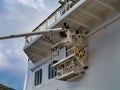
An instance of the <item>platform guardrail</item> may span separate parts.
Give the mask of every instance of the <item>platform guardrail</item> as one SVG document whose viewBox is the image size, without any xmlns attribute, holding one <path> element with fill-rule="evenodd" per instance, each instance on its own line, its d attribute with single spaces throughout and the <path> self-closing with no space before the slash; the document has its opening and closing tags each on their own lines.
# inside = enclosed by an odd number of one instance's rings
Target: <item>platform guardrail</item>
<svg viewBox="0 0 120 90">
<path fill-rule="evenodd" d="M 51 25 L 61 17 L 62 17 L 62 15 L 72 8 L 78 1 L 81 1 L 79 0 L 70 0 L 66 5 L 62 5 L 59 7 L 49 16 L 40 24 L 31 32 L 35 32 L 45 30 L 49 27 L 51 26 L 49 25 Z M 26 36 L 25 39 L 25 45 L 32 41 L 36 36 L 32 35 L 34 36 Z"/>
</svg>

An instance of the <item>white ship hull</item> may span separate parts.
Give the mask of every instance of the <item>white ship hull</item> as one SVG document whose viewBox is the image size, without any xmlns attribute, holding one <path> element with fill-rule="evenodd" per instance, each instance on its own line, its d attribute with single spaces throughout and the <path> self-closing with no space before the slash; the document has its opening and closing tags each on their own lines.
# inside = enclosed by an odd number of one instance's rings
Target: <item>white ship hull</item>
<svg viewBox="0 0 120 90">
<path fill-rule="evenodd" d="M 89 51 L 88 60 L 88 65 L 89 67 L 84 76 L 80 77 L 77 78 L 72 81 L 66 81 L 58 80 L 54 78 L 52 79 L 48 79 L 48 65 L 50 61 L 48 59 L 47 61 L 43 63 L 41 62 L 33 64 L 29 64 L 28 68 L 28 72 L 26 77 L 26 81 L 25 85 L 24 90 L 119 90 L 120 88 L 120 12 L 117 12 L 117 14 L 111 16 L 113 17 L 108 18 L 104 21 L 100 23 L 100 24 L 93 28 L 90 28 L 93 30 L 87 35 L 88 43 L 88 47 Z M 35 71 L 40 69 L 41 67 L 43 71 L 42 74 L 42 82 L 40 85 L 36 86 L 34 84 L 35 75 Z"/>
<path fill-rule="evenodd" d="M 71 82 L 72 81 L 65 82 L 67 81 L 62 81 L 54 79 L 48 80 L 48 71 L 47 64 L 42 65 L 41 68 L 42 66 L 44 73 L 43 71 L 44 77 L 43 75 L 43 80 L 42 84 L 36 87 L 34 85 L 34 72 L 33 72 L 29 70 L 28 72 L 27 79 L 26 88 L 25 90 L 63 90 L 119 90 L 120 86 L 119 84 L 120 82 L 120 19 L 119 19 L 107 26 L 100 29 L 100 31 L 93 35 L 88 38 L 89 44 L 89 60 L 88 58 L 89 64 L 89 68 L 86 73 L 82 78 L 78 78 L 78 79 Z"/>
</svg>

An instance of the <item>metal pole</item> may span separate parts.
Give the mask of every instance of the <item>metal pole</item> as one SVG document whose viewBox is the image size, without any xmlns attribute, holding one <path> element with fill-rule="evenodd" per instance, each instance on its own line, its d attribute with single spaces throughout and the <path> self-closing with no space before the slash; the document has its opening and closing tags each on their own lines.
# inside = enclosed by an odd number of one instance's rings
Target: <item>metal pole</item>
<svg viewBox="0 0 120 90">
<path fill-rule="evenodd" d="M 54 29 L 48 29 L 44 31 L 40 31 L 27 33 L 19 34 L 15 34 L 11 35 L 3 36 L 0 37 L 0 40 L 13 38 L 24 37 L 26 36 L 37 35 L 48 33 L 56 32 L 64 30 L 61 28 L 56 28 Z"/>
</svg>

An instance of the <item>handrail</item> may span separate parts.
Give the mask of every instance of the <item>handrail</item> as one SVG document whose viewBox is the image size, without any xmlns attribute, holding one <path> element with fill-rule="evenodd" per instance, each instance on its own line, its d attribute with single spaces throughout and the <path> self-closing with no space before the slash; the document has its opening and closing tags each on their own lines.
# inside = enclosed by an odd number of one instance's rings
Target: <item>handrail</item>
<svg viewBox="0 0 120 90">
<path fill-rule="evenodd" d="M 68 6 L 66 10 L 64 6 L 65 5 L 62 5 L 59 7 L 49 16 L 41 23 L 31 32 L 35 32 L 40 30 L 40 27 L 41 29 L 43 25 L 46 24 L 45 28 L 43 30 L 47 29 L 51 24 L 49 26 L 48 23 L 53 17 L 54 19 L 55 20 L 51 22 L 53 23 L 57 20 L 65 13 L 71 8 L 79 1 L 81 0 L 77 0 L 74 2 L 71 0 L 69 0 L 73 3 L 68 3 Z M 27 44 L 33 40 L 35 36 L 26 36 L 25 39 L 25 44 Z M 61 10 L 64 9 L 64 10 L 61 14 Z"/>
<path fill-rule="evenodd" d="M 41 23 L 31 32 L 36 31 L 36 29 L 37 29 L 41 26 L 50 18 L 60 9 L 63 5 L 62 5 L 59 7 L 49 16 Z"/>
</svg>

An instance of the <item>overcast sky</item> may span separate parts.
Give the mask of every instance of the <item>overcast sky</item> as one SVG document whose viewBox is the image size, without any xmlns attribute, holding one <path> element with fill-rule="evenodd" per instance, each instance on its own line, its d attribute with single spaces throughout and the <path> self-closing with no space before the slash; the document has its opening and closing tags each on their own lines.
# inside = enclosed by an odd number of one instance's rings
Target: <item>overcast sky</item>
<svg viewBox="0 0 120 90">
<path fill-rule="evenodd" d="M 58 7 L 57 0 L 0 0 L 0 36 L 5 35 L 14 34 L 18 33 L 29 32 L 31 31 L 51 13 Z M 0 41 L 0 83 L 8 86 L 13 88 L 17 90 L 22 90 L 23 88 L 24 80 L 27 68 L 27 57 L 23 51 L 24 43 L 24 38 L 17 38 L 19 39 L 14 39 L 4 40 Z"/>
</svg>

